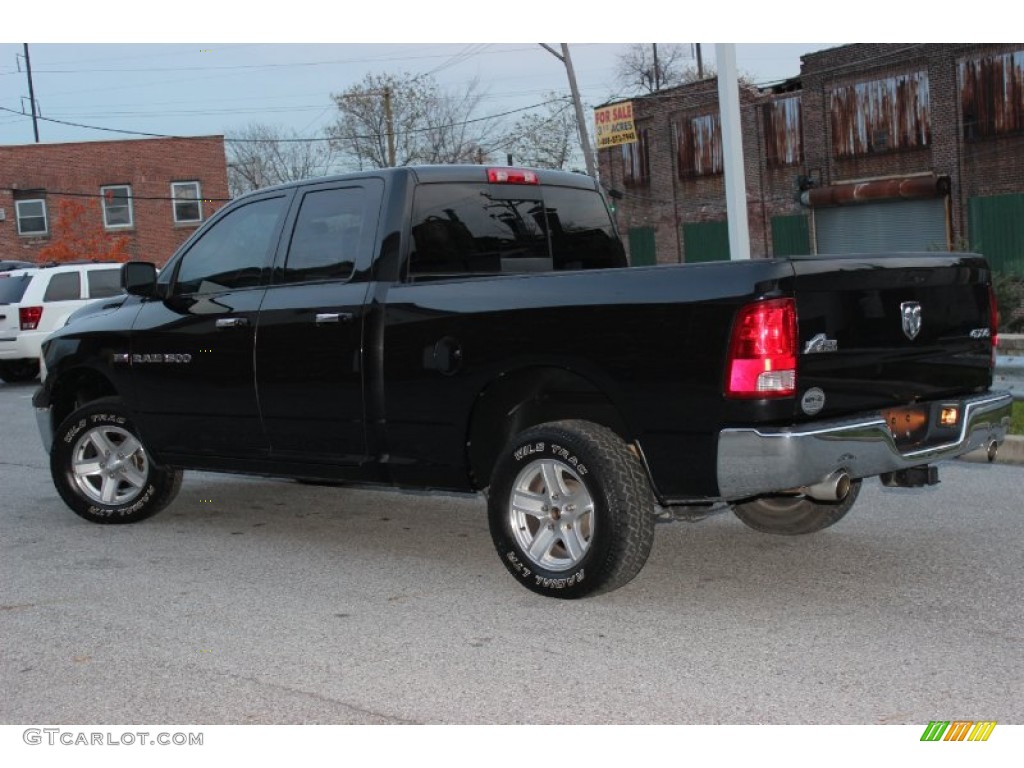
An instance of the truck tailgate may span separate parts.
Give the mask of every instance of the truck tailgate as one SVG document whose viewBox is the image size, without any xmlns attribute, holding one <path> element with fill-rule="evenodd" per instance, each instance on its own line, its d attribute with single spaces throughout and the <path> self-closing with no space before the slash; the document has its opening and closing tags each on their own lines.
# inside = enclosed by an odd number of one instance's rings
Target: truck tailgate
<svg viewBox="0 0 1024 768">
<path fill-rule="evenodd" d="M 917 401 L 949 397 L 983 390 L 991 384 L 992 338 L 989 283 L 991 274 L 984 259 L 975 255 L 957 254 L 892 255 L 793 260 L 800 349 L 798 368 L 798 416 L 815 416 L 897 407 Z"/>
</svg>

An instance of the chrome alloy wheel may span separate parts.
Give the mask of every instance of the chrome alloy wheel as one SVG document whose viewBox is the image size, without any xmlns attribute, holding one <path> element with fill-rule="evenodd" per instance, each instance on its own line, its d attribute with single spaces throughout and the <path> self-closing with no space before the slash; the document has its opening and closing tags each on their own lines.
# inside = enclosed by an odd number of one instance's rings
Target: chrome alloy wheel
<svg viewBox="0 0 1024 768">
<path fill-rule="evenodd" d="M 536 566 L 552 571 L 565 571 L 576 567 L 585 556 L 593 539 L 595 520 L 593 500 L 579 476 L 571 466 L 555 459 L 546 458 L 531 462 L 519 472 L 513 485 L 508 509 L 511 529 L 519 546 Z"/>
<path fill-rule="evenodd" d="M 83 495 L 93 502 L 109 506 L 118 506 L 130 503 L 141 494 L 149 478 L 149 462 L 142 444 L 129 432 L 117 426 L 105 425 L 92 428 L 79 438 L 73 449 L 71 472 L 76 486 Z"/>
</svg>

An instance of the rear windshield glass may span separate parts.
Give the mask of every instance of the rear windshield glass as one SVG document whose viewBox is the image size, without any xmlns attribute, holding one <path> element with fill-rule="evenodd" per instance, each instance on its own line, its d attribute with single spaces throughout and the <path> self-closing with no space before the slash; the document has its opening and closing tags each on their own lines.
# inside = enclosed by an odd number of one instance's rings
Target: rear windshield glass
<svg viewBox="0 0 1024 768">
<path fill-rule="evenodd" d="M 539 186 L 503 186 L 469 183 L 449 184 L 424 184 L 417 189 L 414 207 L 409 277 L 415 280 L 545 271 L 605 268 L 626 266 L 626 259 L 603 200 L 596 191 L 563 187 Z"/>
<path fill-rule="evenodd" d="M 31 276 L 27 275 L 19 276 L 4 276 L 0 275 L 0 304 L 11 304 L 19 302 L 23 296 L 31 280 Z"/>
</svg>

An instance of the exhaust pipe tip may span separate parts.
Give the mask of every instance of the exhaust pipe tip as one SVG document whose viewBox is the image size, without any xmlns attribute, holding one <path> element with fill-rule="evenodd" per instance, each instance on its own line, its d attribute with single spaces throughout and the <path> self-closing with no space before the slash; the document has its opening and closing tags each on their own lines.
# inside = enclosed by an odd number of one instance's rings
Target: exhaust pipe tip
<svg viewBox="0 0 1024 768">
<path fill-rule="evenodd" d="M 835 498 L 837 501 L 841 501 L 847 497 L 850 491 L 851 485 L 851 480 L 848 474 L 844 471 L 838 473 L 835 489 Z"/>
<path fill-rule="evenodd" d="M 852 482 L 848 473 L 844 470 L 837 470 L 817 484 L 800 489 L 803 493 L 813 499 L 821 501 L 841 501 L 847 497 L 850 491 Z"/>
</svg>

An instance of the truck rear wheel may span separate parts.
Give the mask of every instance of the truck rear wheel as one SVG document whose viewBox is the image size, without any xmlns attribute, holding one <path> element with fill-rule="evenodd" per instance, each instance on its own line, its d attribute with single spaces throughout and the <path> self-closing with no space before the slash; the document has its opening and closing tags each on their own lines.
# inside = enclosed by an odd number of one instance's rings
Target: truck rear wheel
<svg viewBox="0 0 1024 768">
<path fill-rule="evenodd" d="M 118 398 L 104 398 L 87 403 L 68 416 L 55 433 L 50 465 L 52 478 L 60 496 L 75 513 L 89 521 L 104 524 L 126 524 L 144 520 L 167 506 L 177 495 L 181 482 L 181 470 L 156 465 L 146 450 L 129 415 Z"/>
<path fill-rule="evenodd" d="M 574 420 L 543 424 L 520 433 L 506 448 L 499 458 L 492 477 L 488 503 L 490 531 L 500 558 L 511 574 L 528 589 L 548 596 L 570 599 L 617 589 L 635 577 L 646 563 L 654 538 L 654 499 L 643 467 L 624 441 L 611 430 L 590 422 Z"/>
<path fill-rule="evenodd" d="M 858 498 L 862 480 L 852 480 L 846 498 L 836 502 L 820 501 L 804 496 L 770 496 L 732 505 L 733 513 L 747 526 L 760 532 L 785 535 L 802 535 L 816 532 L 832 526 L 845 516 Z"/>
</svg>

